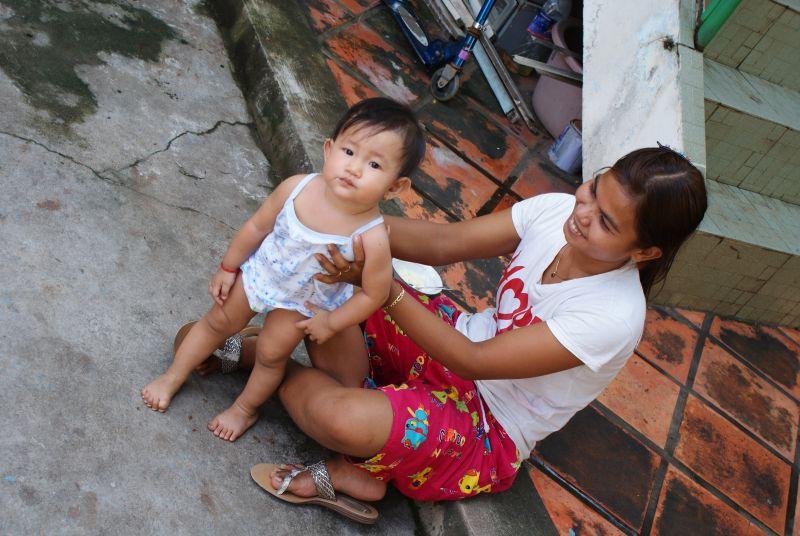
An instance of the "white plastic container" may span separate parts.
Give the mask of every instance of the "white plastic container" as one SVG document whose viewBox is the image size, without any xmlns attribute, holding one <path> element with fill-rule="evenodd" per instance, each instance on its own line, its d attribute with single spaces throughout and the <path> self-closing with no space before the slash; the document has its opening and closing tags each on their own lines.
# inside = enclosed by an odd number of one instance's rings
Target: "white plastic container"
<svg viewBox="0 0 800 536">
<path fill-rule="evenodd" d="M 551 161 L 560 169 L 568 173 L 573 174 L 581 167 L 582 161 L 582 145 L 581 124 L 581 120 L 572 120 L 564 129 L 548 151 L 548 155 Z"/>
</svg>

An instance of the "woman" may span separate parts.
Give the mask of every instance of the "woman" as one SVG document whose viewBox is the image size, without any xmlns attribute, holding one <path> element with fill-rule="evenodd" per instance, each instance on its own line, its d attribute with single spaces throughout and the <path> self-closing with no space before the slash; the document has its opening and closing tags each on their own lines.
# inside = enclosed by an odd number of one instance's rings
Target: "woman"
<svg viewBox="0 0 800 536">
<path fill-rule="evenodd" d="M 642 337 L 647 294 L 664 278 L 681 244 L 700 223 L 707 205 L 704 181 L 698 170 L 681 155 L 666 147 L 635 150 L 577 190 L 575 195 L 545 194 L 518 203 L 509 210 L 450 225 L 388 217 L 393 257 L 431 265 L 444 265 L 464 260 L 513 255 L 498 287 L 496 307 L 473 315 L 458 312 L 444 296 L 429 300 L 395 281 L 384 308 L 366 322 L 363 337 L 356 328 L 323 345 L 308 344 L 314 368 L 292 364 L 278 394 L 295 423 L 313 439 L 344 456 L 307 468 L 260 464 L 252 473 L 264 488 L 295 502 L 311 497 L 348 514 L 349 501 L 337 504 L 329 488 L 360 500 L 380 500 L 390 480 L 403 494 L 418 500 L 458 499 L 482 492 L 498 492 L 510 487 L 522 458 L 527 457 L 536 442 L 564 426 L 571 416 L 595 399 L 622 368 Z M 363 257 L 350 265 L 332 249 L 333 263 L 320 259 L 330 274 L 321 280 L 358 283 Z M 346 388 L 339 380 L 362 368 L 368 356 L 375 389 Z M 253 341 L 245 341 L 241 365 L 251 364 Z"/>
</svg>

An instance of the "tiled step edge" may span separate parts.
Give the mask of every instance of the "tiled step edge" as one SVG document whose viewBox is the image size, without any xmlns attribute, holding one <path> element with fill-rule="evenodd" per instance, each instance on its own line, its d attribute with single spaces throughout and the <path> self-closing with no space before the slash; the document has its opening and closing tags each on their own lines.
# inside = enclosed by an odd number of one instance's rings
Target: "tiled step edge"
<svg viewBox="0 0 800 536">
<path fill-rule="evenodd" d="M 346 106 L 338 87 L 326 63 L 317 35 L 308 22 L 301 3 L 276 0 L 209 0 L 206 5 L 211 12 L 223 34 L 236 75 L 259 133 L 261 147 L 271 164 L 272 179 L 277 182 L 297 173 L 319 170 L 322 165 L 322 144 L 334 129 L 336 120 L 345 112 Z"/>
<path fill-rule="evenodd" d="M 482 494 L 472 498 L 459 501 L 446 501 L 435 503 L 416 503 L 420 524 L 426 536 L 443 536 L 452 534 L 490 536 L 524 535 L 529 536 L 557 536 L 557 531 L 551 520 L 544 504 L 527 473 L 527 463 L 524 464 L 511 488 L 499 494 Z"/>
</svg>

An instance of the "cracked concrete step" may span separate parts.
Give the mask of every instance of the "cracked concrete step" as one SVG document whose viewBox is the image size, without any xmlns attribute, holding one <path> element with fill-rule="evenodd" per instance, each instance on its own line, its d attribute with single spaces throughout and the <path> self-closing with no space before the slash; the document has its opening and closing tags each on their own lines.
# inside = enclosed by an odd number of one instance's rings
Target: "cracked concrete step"
<svg viewBox="0 0 800 536">
<path fill-rule="evenodd" d="M 250 110 L 260 134 L 261 145 L 271 164 L 272 177 L 276 182 L 295 174 L 320 170 L 322 163 L 322 143 L 332 132 L 339 117 L 346 111 L 347 107 L 327 66 L 315 33 L 308 24 L 299 2 L 287 2 L 279 0 L 212 0 L 209 4 L 226 38 L 230 56 Z"/>
</svg>

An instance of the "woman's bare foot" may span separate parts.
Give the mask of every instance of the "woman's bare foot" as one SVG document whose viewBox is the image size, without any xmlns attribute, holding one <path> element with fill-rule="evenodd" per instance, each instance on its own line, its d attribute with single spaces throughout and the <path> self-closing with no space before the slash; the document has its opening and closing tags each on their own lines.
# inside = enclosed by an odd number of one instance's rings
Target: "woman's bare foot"
<svg viewBox="0 0 800 536">
<path fill-rule="evenodd" d="M 326 464 L 331 481 L 335 490 L 356 499 L 366 501 L 376 501 L 382 499 L 386 491 L 386 483 L 370 476 L 362 470 L 349 463 L 342 457 L 327 460 Z M 312 497 L 317 495 L 317 491 L 310 473 L 306 471 L 296 476 L 286 490 L 300 497 Z M 271 481 L 274 489 L 279 489 L 285 476 L 292 470 L 293 466 L 281 465 L 272 472 Z"/>
<path fill-rule="evenodd" d="M 228 409 L 218 415 L 208 423 L 207 427 L 216 437 L 233 442 L 258 420 L 258 412 L 249 413 L 236 401 Z"/>
<path fill-rule="evenodd" d="M 179 379 L 165 372 L 145 386 L 140 392 L 146 406 L 156 411 L 164 412 L 169 406 L 171 399 L 184 382 Z"/>
<path fill-rule="evenodd" d="M 211 355 L 202 363 L 196 367 L 195 371 L 198 375 L 203 376 L 210 375 L 215 373 L 219 371 L 221 365 L 220 360 L 216 355 Z"/>
</svg>

